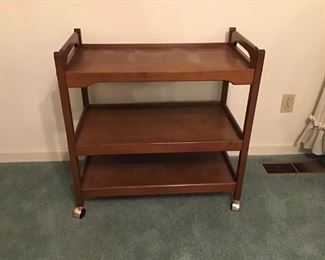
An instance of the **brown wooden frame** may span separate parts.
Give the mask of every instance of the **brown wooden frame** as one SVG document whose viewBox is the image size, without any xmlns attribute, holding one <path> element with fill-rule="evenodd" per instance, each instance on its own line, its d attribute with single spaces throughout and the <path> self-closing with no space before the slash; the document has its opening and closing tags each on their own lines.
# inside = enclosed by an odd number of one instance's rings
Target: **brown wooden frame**
<svg viewBox="0 0 325 260">
<path fill-rule="evenodd" d="M 194 44 L 130 45 L 110 44 L 109 45 L 83 44 L 80 29 L 76 29 L 59 51 L 54 52 L 56 70 L 69 151 L 74 188 L 76 207 L 83 207 L 85 196 L 96 197 L 123 195 L 186 193 L 232 191 L 234 201 L 240 201 L 248 152 L 254 116 L 264 59 L 265 51 L 258 48 L 233 28 L 229 29 L 228 43 Z M 169 144 L 165 146 L 152 144 L 150 146 L 139 143 L 137 148 L 122 147 L 120 152 L 116 147 L 108 146 L 102 150 L 94 151 L 93 147 L 80 150 L 78 143 L 79 138 L 83 133 L 83 127 L 91 111 L 97 107 L 89 103 L 88 84 L 99 82 L 116 81 L 155 81 L 157 80 L 169 81 L 176 80 L 223 80 L 220 106 L 224 114 L 237 135 L 238 141 L 209 142 L 199 144 L 194 142 L 189 145 L 185 142 L 181 143 L 177 147 Z M 125 187 L 114 187 L 105 193 L 102 189 L 95 189 L 91 190 L 82 188 L 85 179 L 81 176 L 87 176 L 87 170 L 91 161 L 90 156 L 86 157 L 84 174 L 81 173 L 78 155 L 115 154 L 190 152 L 210 152 L 212 151 L 221 151 L 225 162 L 234 181 L 222 183 L 207 184 L 199 186 L 193 184 L 152 187 L 146 188 L 135 184 L 131 191 Z M 71 70 L 70 65 L 76 62 L 76 58 L 84 49 L 121 48 L 130 48 L 134 46 L 138 48 L 183 48 L 222 48 L 242 61 L 246 68 L 234 69 L 232 75 L 230 71 L 184 72 L 180 71 L 172 74 L 168 72 L 152 73 L 145 72 L 138 74 L 133 72 L 119 75 L 114 73 L 108 74 L 99 73 L 95 74 L 78 72 Z M 231 81 L 236 84 L 250 84 L 245 120 L 243 130 L 238 124 L 227 105 L 228 88 Z M 84 110 L 75 131 L 74 128 L 68 87 L 77 87 L 76 82 L 80 83 L 81 93 Z M 227 151 L 236 150 L 240 152 L 236 173 L 232 168 Z M 248 58 L 237 46 L 241 46 L 249 53 Z M 82 80 L 78 80 L 78 75 L 82 75 Z M 121 109 L 127 109 L 124 104 Z M 186 162 L 182 167 L 188 167 Z M 218 168 L 225 169 L 223 165 Z M 71 80 L 66 80 L 68 75 Z M 192 106 L 198 106 L 194 102 Z M 110 106 L 106 109 L 114 109 Z M 150 109 L 154 110 L 150 104 Z M 186 117 L 186 108 L 184 113 Z"/>
</svg>

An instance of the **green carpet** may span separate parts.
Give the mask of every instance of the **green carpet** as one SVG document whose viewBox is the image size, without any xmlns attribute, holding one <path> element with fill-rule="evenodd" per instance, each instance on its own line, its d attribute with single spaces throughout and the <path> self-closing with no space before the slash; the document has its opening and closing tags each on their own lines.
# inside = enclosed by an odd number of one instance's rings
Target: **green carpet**
<svg viewBox="0 0 325 260">
<path fill-rule="evenodd" d="M 82 220 L 72 219 L 73 200 L 68 162 L 20 163 L 11 163 L 0 164 L 0 259 L 116 259 L 175 259 L 179 260 L 196 259 L 277 259 L 325 259 L 325 174 L 285 175 L 268 176 L 264 173 L 259 161 L 281 161 L 309 158 L 302 156 L 283 156 L 279 157 L 249 157 L 240 213 L 230 211 L 231 195 L 227 194 L 169 196 L 121 198 L 98 200 L 86 200 L 87 215 Z"/>
</svg>

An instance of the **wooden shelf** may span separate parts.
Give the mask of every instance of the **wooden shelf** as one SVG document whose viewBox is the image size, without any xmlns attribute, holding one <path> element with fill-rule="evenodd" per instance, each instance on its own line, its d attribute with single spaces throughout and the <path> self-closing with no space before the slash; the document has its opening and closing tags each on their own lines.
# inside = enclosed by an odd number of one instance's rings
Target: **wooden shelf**
<svg viewBox="0 0 325 260">
<path fill-rule="evenodd" d="M 84 87 L 94 83 L 107 82 L 154 81 L 177 81 L 200 80 L 222 80 L 229 81 L 235 84 L 249 84 L 253 81 L 254 70 L 244 58 L 236 51 L 226 43 L 204 43 L 200 44 L 84 44 L 76 53 L 71 61 L 68 65 L 65 74 L 68 87 Z"/>
<path fill-rule="evenodd" d="M 91 105 L 86 109 L 77 129 L 77 135 L 76 150 L 79 155 L 89 155 L 139 153 L 150 153 L 189 152 L 240 150 L 242 146 L 242 141 L 231 120 L 222 106 L 216 102 L 199 102 L 195 103 L 168 103 L 138 104 L 112 105 Z"/>
<path fill-rule="evenodd" d="M 115 196 L 138 195 L 176 194 L 189 193 L 231 192 L 235 190 L 235 183 L 231 167 L 221 153 L 180 153 L 176 154 L 159 154 L 107 156 L 92 156 L 86 162 L 82 179 L 82 192 L 84 197 L 100 197 Z"/>
</svg>

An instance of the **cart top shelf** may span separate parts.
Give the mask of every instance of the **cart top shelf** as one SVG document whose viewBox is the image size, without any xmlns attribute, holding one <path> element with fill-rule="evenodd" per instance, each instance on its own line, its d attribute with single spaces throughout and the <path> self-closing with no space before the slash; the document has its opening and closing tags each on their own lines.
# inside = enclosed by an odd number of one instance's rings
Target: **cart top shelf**
<svg viewBox="0 0 325 260">
<path fill-rule="evenodd" d="M 195 43 L 173 44 L 82 44 L 80 30 L 76 29 L 61 49 L 54 54 L 62 61 L 66 82 L 67 87 L 85 87 L 94 83 L 109 82 L 129 82 L 170 81 L 213 81 L 222 80 L 231 82 L 234 84 L 251 84 L 253 80 L 255 70 L 254 61 L 254 57 L 259 50 L 236 31 L 231 31 L 233 41 L 229 41 L 226 43 Z M 250 57 L 246 56 L 236 47 L 237 43 L 241 44 L 247 51 Z"/>
</svg>

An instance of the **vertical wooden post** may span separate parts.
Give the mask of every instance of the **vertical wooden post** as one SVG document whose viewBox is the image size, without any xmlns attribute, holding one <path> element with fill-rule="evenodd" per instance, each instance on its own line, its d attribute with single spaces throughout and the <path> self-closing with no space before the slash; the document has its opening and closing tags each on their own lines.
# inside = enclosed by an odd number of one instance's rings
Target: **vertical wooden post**
<svg viewBox="0 0 325 260">
<path fill-rule="evenodd" d="M 84 109 L 85 108 L 87 108 L 89 104 L 89 98 L 88 89 L 87 87 L 83 87 L 82 89 L 81 87 L 81 92 L 83 104 Z M 78 48 L 82 48 L 82 43 L 81 30 L 79 28 L 75 28 L 74 31 L 75 32 L 78 34 L 78 42 L 79 40 Z"/>
<path fill-rule="evenodd" d="M 223 81 L 222 85 L 221 100 L 221 104 L 222 104 L 226 105 L 227 101 L 228 93 L 229 82 L 227 81 Z"/>
<path fill-rule="evenodd" d="M 258 50 L 256 60 L 254 57 L 255 65 L 255 72 L 252 84 L 250 86 L 249 94 L 246 112 L 244 127 L 243 134 L 244 132 L 243 139 L 243 144 L 242 149 L 239 156 L 236 179 L 236 183 L 237 183 L 235 192 L 233 197 L 235 201 L 239 201 L 241 197 L 244 175 L 249 146 L 253 122 L 255 111 L 257 100 L 263 65 L 264 60 L 265 52 L 264 50 Z"/>
<path fill-rule="evenodd" d="M 76 204 L 77 207 L 83 207 L 83 199 L 81 189 L 80 171 L 79 162 L 77 154 L 75 147 L 75 135 L 72 114 L 68 89 L 66 82 L 64 70 L 65 64 L 63 57 L 61 52 L 55 52 L 54 55 L 55 63 L 57 74 L 59 89 L 62 108 L 65 126 L 68 146 L 71 166 L 72 174 L 74 185 L 74 192 Z"/>
<path fill-rule="evenodd" d="M 228 44 L 231 44 L 232 40 L 232 36 L 233 32 L 237 31 L 236 30 L 236 27 L 230 27 L 229 29 L 228 40 Z"/>
<path fill-rule="evenodd" d="M 89 101 L 88 88 L 86 87 L 82 87 L 84 88 L 81 88 L 82 99 L 83 103 L 83 107 L 86 108 L 89 106 Z"/>
<path fill-rule="evenodd" d="M 226 105 L 227 101 L 228 94 L 229 82 L 227 81 L 223 81 L 222 85 L 221 102 L 224 105 Z M 228 44 L 231 44 L 232 34 L 232 33 L 237 30 L 236 29 L 235 27 L 231 27 L 230 29 L 229 27 L 228 40 Z"/>
</svg>

